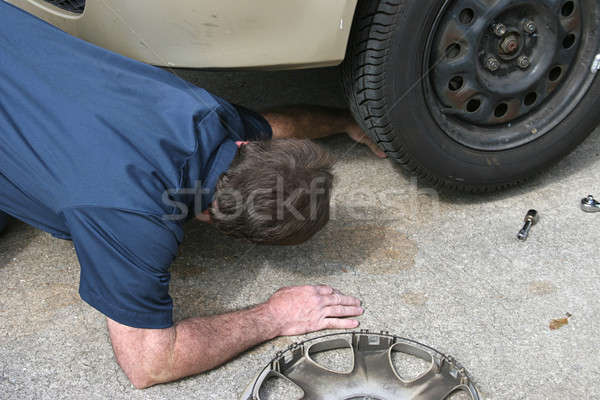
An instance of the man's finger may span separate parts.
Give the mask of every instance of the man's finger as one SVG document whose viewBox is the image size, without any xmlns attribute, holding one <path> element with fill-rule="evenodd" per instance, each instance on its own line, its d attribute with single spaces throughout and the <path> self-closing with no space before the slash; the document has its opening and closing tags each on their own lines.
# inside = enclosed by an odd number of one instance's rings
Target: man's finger
<svg viewBox="0 0 600 400">
<path fill-rule="evenodd" d="M 351 329 L 355 328 L 359 326 L 359 321 L 352 319 L 327 318 L 326 318 L 321 329 Z"/>
<path fill-rule="evenodd" d="M 386 153 L 382 150 L 357 126 L 357 130 L 349 130 L 348 134 L 352 139 L 358 143 L 367 145 L 372 151 L 376 155 L 381 158 L 385 158 L 387 157 Z"/>
<path fill-rule="evenodd" d="M 373 152 L 376 155 L 381 158 L 387 158 L 387 154 L 377 146 L 374 142 L 369 139 L 368 138 L 365 142 Z"/>
<path fill-rule="evenodd" d="M 327 285 L 317 285 L 313 287 L 315 287 L 317 294 L 324 296 L 330 295 L 334 293 L 336 289 L 333 288 Z"/>
<path fill-rule="evenodd" d="M 324 300 L 326 306 L 340 305 L 345 306 L 359 306 L 361 303 L 360 299 L 352 296 L 348 296 L 341 294 L 334 294 L 327 296 Z"/>
<path fill-rule="evenodd" d="M 364 314 L 364 309 L 359 306 L 345 306 L 338 305 L 334 306 L 331 306 L 324 310 L 328 317 L 345 317 L 358 316 Z"/>
</svg>

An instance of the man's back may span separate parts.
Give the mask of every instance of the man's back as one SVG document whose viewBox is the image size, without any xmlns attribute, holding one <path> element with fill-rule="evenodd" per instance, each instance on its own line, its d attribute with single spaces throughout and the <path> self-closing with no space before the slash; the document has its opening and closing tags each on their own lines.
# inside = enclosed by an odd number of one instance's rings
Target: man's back
<svg viewBox="0 0 600 400">
<path fill-rule="evenodd" d="M 115 54 L 75 38 L 4 2 L 0 2 L 0 129 L 0 210 L 62 238 L 73 240 L 81 266 L 80 294 L 84 300 L 114 320 L 134 326 L 157 328 L 172 326 L 172 301 L 168 294 L 169 267 L 183 238 L 182 224 L 194 215 L 196 202 L 203 209 L 209 205 L 218 176 L 227 170 L 237 150 L 236 140 L 249 139 L 263 124 L 261 118 L 240 107 L 234 106 L 162 70 Z M 198 181 L 202 186 L 200 202 L 195 197 Z"/>
<path fill-rule="evenodd" d="M 203 180 L 216 150 L 229 132 L 222 125 L 212 129 L 195 129 L 210 113 L 220 111 L 219 99 L 165 72 L 117 55 L 75 39 L 53 27 L 22 16 L 22 11 L 3 4 L 0 31 L 0 86 L 2 93 L 0 100 L 0 185 L 5 193 L 15 190 L 9 203 L 0 194 L 0 208 L 33 224 L 63 237 L 68 235 L 68 230 L 55 215 L 66 207 L 87 206 L 112 207 L 162 215 L 174 212 L 172 204 L 164 204 L 160 195 L 166 190 L 194 184 L 187 179 Z M 207 151 L 198 155 L 198 135 L 205 135 L 199 140 Z M 204 123 L 219 124 L 220 120 L 208 118 Z M 21 201 L 15 204 L 14 196 L 19 196 Z"/>
</svg>

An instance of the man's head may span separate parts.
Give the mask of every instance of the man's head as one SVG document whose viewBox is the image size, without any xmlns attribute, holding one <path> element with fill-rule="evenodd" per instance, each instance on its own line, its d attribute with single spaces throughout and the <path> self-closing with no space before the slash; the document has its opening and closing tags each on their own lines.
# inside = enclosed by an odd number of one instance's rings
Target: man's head
<svg viewBox="0 0 600 400">
<path fill-rule="evenodd" d="M 230 236 L 245 239 L 257 244 L 270 245 L 287 245 L 303 243 L 321 229 L 329 220 L 330 198 L 334 177 L 331 171 L 335 161 L 334 157 L 326 150 L 319 145 L 308 140 L 283 139 L 251 142 L 240 147 L 228 171 L 219 178 L 216 188 L 213 205 L 208 212 L 217 229 Z"/>
</svg>

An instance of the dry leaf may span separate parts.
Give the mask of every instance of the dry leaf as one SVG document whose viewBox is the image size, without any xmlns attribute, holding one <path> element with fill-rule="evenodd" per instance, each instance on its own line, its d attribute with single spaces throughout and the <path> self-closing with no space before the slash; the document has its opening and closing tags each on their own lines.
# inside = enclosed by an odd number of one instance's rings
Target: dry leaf
<svg viewBox="0 0 600 400">
<path fill-rule="evenodd" d="M 549 328 L 552 330 L 556 330 L 568 324 L 568 318 L 563 318 L 559 319 L 553 319 L 551 320 Z"/>
</svg>

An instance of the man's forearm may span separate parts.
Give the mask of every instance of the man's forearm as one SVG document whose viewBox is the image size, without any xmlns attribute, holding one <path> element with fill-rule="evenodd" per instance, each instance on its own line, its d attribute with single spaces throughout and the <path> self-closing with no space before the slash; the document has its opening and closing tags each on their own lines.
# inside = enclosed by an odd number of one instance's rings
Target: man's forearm
<svg viewBox="0 0 600 400">
<path fill-rule="evenodd" d="M 142 338 L 138 341 L 140 348 L 134 350 L 130 341 L 120 343 L 119 336 L 111 333 L 112 344 L 119 363 L 134 385 L 139 388 L 149 387 L 156 384 L 175 380 L 209 370 L 223 363 L 238 354 L 260 343 L 275 337 L 277 333 L 263 305 L 254 308 L 211 317 L 200 317 L 183 320 L 171 328 L 162 330 L 153 330 L 151 337 Z"/>
<path fill-rule="evenodd" d="M 261 115 L 268 121 L 272 128 L 274 139 L 287 139 L 291 138 L 302 139 L 316 139 L 344 132 L 348 134 L 351 139 L 358 143 L 365 144 L 379 157 L 386 158 L 385 152 L 369 139 L 347 109 L 317 106 L 307 105 L 297 105 L 295 106 L 284 106 L 274 109 L 262 112 Z"/>
<path fill-rule="evenodd" d="M 280 335 L 296 335 L 323 329 L 333 328 L 338 329 L 357 327 L 358 321 L 343 317 L 360 315 L 363 311 L 359 300 L 353 297 L 343 295 L 338 291 L 327 286 L 282 287 L 267 302 L 252 308 L 216 316 L 187 319 L 168 329 L 144 329 L 125 326 L 109 319 L 108 323 L 112 344 L 117 360 L 135 387 L 142 388 L 196 374 L 212 369 L 249 348 Z"/>
<path fill-rule="evenodd" d="M 251 309 L 205 318 L 194 318 L 182 321 L 175 325 L 177 336 L 170 367 L 162 370 L 160 380 L 151 384 L 171 381 L 186 376 L 200 373 L 215 368 L 240 353 L 254 346 L 277 336 L 278 332 L 264 306 L 262 305 Z"/>
<path fill-rule="evenodd" d="M 320 138 L 338 133 L 347 132 L 357 124 L 348 110 L 340 108 L 325 107 L 308 105 L 293 105 L 291 106 L 284 106 L 262 112 L 261 115 L 268 121 L 272 128 L 273 132 L 273 138 L 278 139 L 286 138 L 315 139 Z"/>
</svg>

